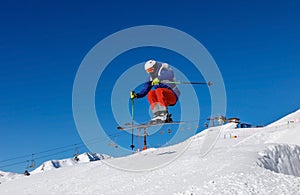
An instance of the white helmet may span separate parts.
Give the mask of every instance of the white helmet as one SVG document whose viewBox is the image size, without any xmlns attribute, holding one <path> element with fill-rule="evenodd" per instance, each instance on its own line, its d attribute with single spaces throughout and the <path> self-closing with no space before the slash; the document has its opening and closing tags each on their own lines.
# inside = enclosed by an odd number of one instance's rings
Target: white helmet
<svg viewBox="0 0 300 195">
<path fill-rule="evenodd" d="M 144 66 L 145 70 L 146 70 L 154 66 L 157 62 L 154 60 L 150 60 L 146 62 Z"/>
</svg>

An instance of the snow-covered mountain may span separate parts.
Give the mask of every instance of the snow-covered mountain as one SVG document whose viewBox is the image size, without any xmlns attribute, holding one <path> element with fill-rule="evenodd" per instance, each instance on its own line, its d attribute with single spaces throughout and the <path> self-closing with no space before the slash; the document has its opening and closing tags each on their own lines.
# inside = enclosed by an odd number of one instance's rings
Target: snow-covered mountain
<svg viewBox="0 0 300 195">
<path fill-rule="evenodd" d="M 27 177 L 19 175 L 13 179 L 0 184 L 0 194 L 187 194 L 289 194 L 293 195 L 300 194 L 300 114 L 299 110 L 265 127 L 257 128 L 236 129 L 234 125 L 228 124 L 222 126 L 210 128 L 203 131 L 183 142 L 172 146 L 161 148 L 154 148 L 125 157 L 117 158 L 103 158 L 103 160 L 83 163 L 76 163 L 69 160 L 65 161 L 58 161 L 61 168 L 57 169 L 50 160 L 45 166 L 50 171 L 41 171 L 42 167 L 37 168 L 36 173 Z"/>
<path fill-rule="evenodd" d="M 53 160 L 47 161 L 45 162 L 34 170 L 29 173 L 31 174 L 35 174 L 43 172 L 61 168 L 66 167 L 75 166 L 79 164 L 84 164 L 95 161 L 107 159 L 111 158 L 111 157 L 107 155 L 94 153 L 87 152 L 77 156 L 77 160 L 74 158 L 70 158 L 59 160 Z M 24 176 L 23 174 L 19 174 L 15 173 L 7 172 L 0 171 L 0 184 L 6 182 L 6 181 L 10 181 Z"/>
<path fill-rule="evenodd" d="M 77 156 L 77 161 L 75 158 L 71 158 L 60 160 L 53 160 L 44 162 L 44 163 L 33 171 L 31 173 L 33 174 L 51 170 L 60 168 L 65 167 L 73 166 L 78 164 L 90 162 L 107 159 L 110 158 L 109 156 L 101 154 L 93 153 L 84 153 Z"/>
</svg>

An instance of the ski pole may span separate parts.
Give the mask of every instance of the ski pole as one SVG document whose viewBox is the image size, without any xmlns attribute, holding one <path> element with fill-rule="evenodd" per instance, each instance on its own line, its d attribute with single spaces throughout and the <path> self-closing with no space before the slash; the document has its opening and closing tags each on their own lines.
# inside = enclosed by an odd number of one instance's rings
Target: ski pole
<svg viewBox="0 0 300 195">
<path fill-rule="evenodd" d="M 132 144 L 130 146 L 132 149 L 132 151 L 134 147 L 135 147 L 133 143 L 134 139 L 134 134 L 133 136 L 134 132 L 134 127 L 133 129 L 134 121 L 134 99 L 131 100 L 132 108 Z"/>
<path fill-rule="evenodd" d="M 160 83 L 171 84 L 179 84 L 177 85 L 184 84 L 198 84 L 207 85 L 210 86 L 214 84 L 211 82 L 191 82 L 177 81 L 163 81 Z"/>
</svg>

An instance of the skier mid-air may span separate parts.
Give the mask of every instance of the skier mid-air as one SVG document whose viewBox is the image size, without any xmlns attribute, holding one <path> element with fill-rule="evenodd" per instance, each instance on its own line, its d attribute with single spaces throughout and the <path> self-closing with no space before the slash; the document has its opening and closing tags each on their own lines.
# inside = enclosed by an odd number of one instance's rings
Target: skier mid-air
<svg viewBox="0 0 300 195">
<path fill-rule="evenodd" d="M 154 124 L 157 123 L 167 123 L 172 122 L 171 114 L 168 113 L 168 106 L 174 106 L 177 102 L 180 95 L 180 91 L 179 90 L 174 82 L 175 78 L 174 77 L 174 72 L 167 63 L 160 63 L 154 60 L 148 60 L 144 66 L 145 70 L 149 75 L 147 82 L 145 82 L 143 87 L 139 93 L 136 93 L 133 91 L 130 92 L 130 98 L 133 99 L 138 98 L 142 98 L 148 94 L 148 99 L 151 109 L 153 113 L 153 117 L 150 122 Z"/>
</svg>

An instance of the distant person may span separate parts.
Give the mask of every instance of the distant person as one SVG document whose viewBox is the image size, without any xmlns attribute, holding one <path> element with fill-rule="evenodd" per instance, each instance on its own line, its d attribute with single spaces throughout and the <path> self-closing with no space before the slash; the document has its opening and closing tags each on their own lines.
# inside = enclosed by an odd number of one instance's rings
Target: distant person
<svg viewBox="0 0 300 195">
<path fill-rule="evenodd" d="M 30 172 L 29 174 L 28 170 L 25 170 L 24 175 L 26 176 L 30 176 Z"/>
<path fill-rule="evenodd" d="M 133 99 L 138 98 L 142 98 L 148 94 L 148 99 L 151 109 L 153 113 L 153 117 L 150 122 L 154 124 L 157 123 L 168 123 L 173 121 L 168 111 L 168 106 L 174 106 L 177 102 L 180 95 L 180 91 L 179 90 L 174 82 L 175 80 L 173 71 L 167 63 L 160 63 L 154 60 L 148 60 L 144 66 L 145 70 L 149 75 L 147 82 L 145 82 L 143 87 L 139 93 L 136 93 L 133 91 L 130 92 L 130 98 Z"/>
</svg>

